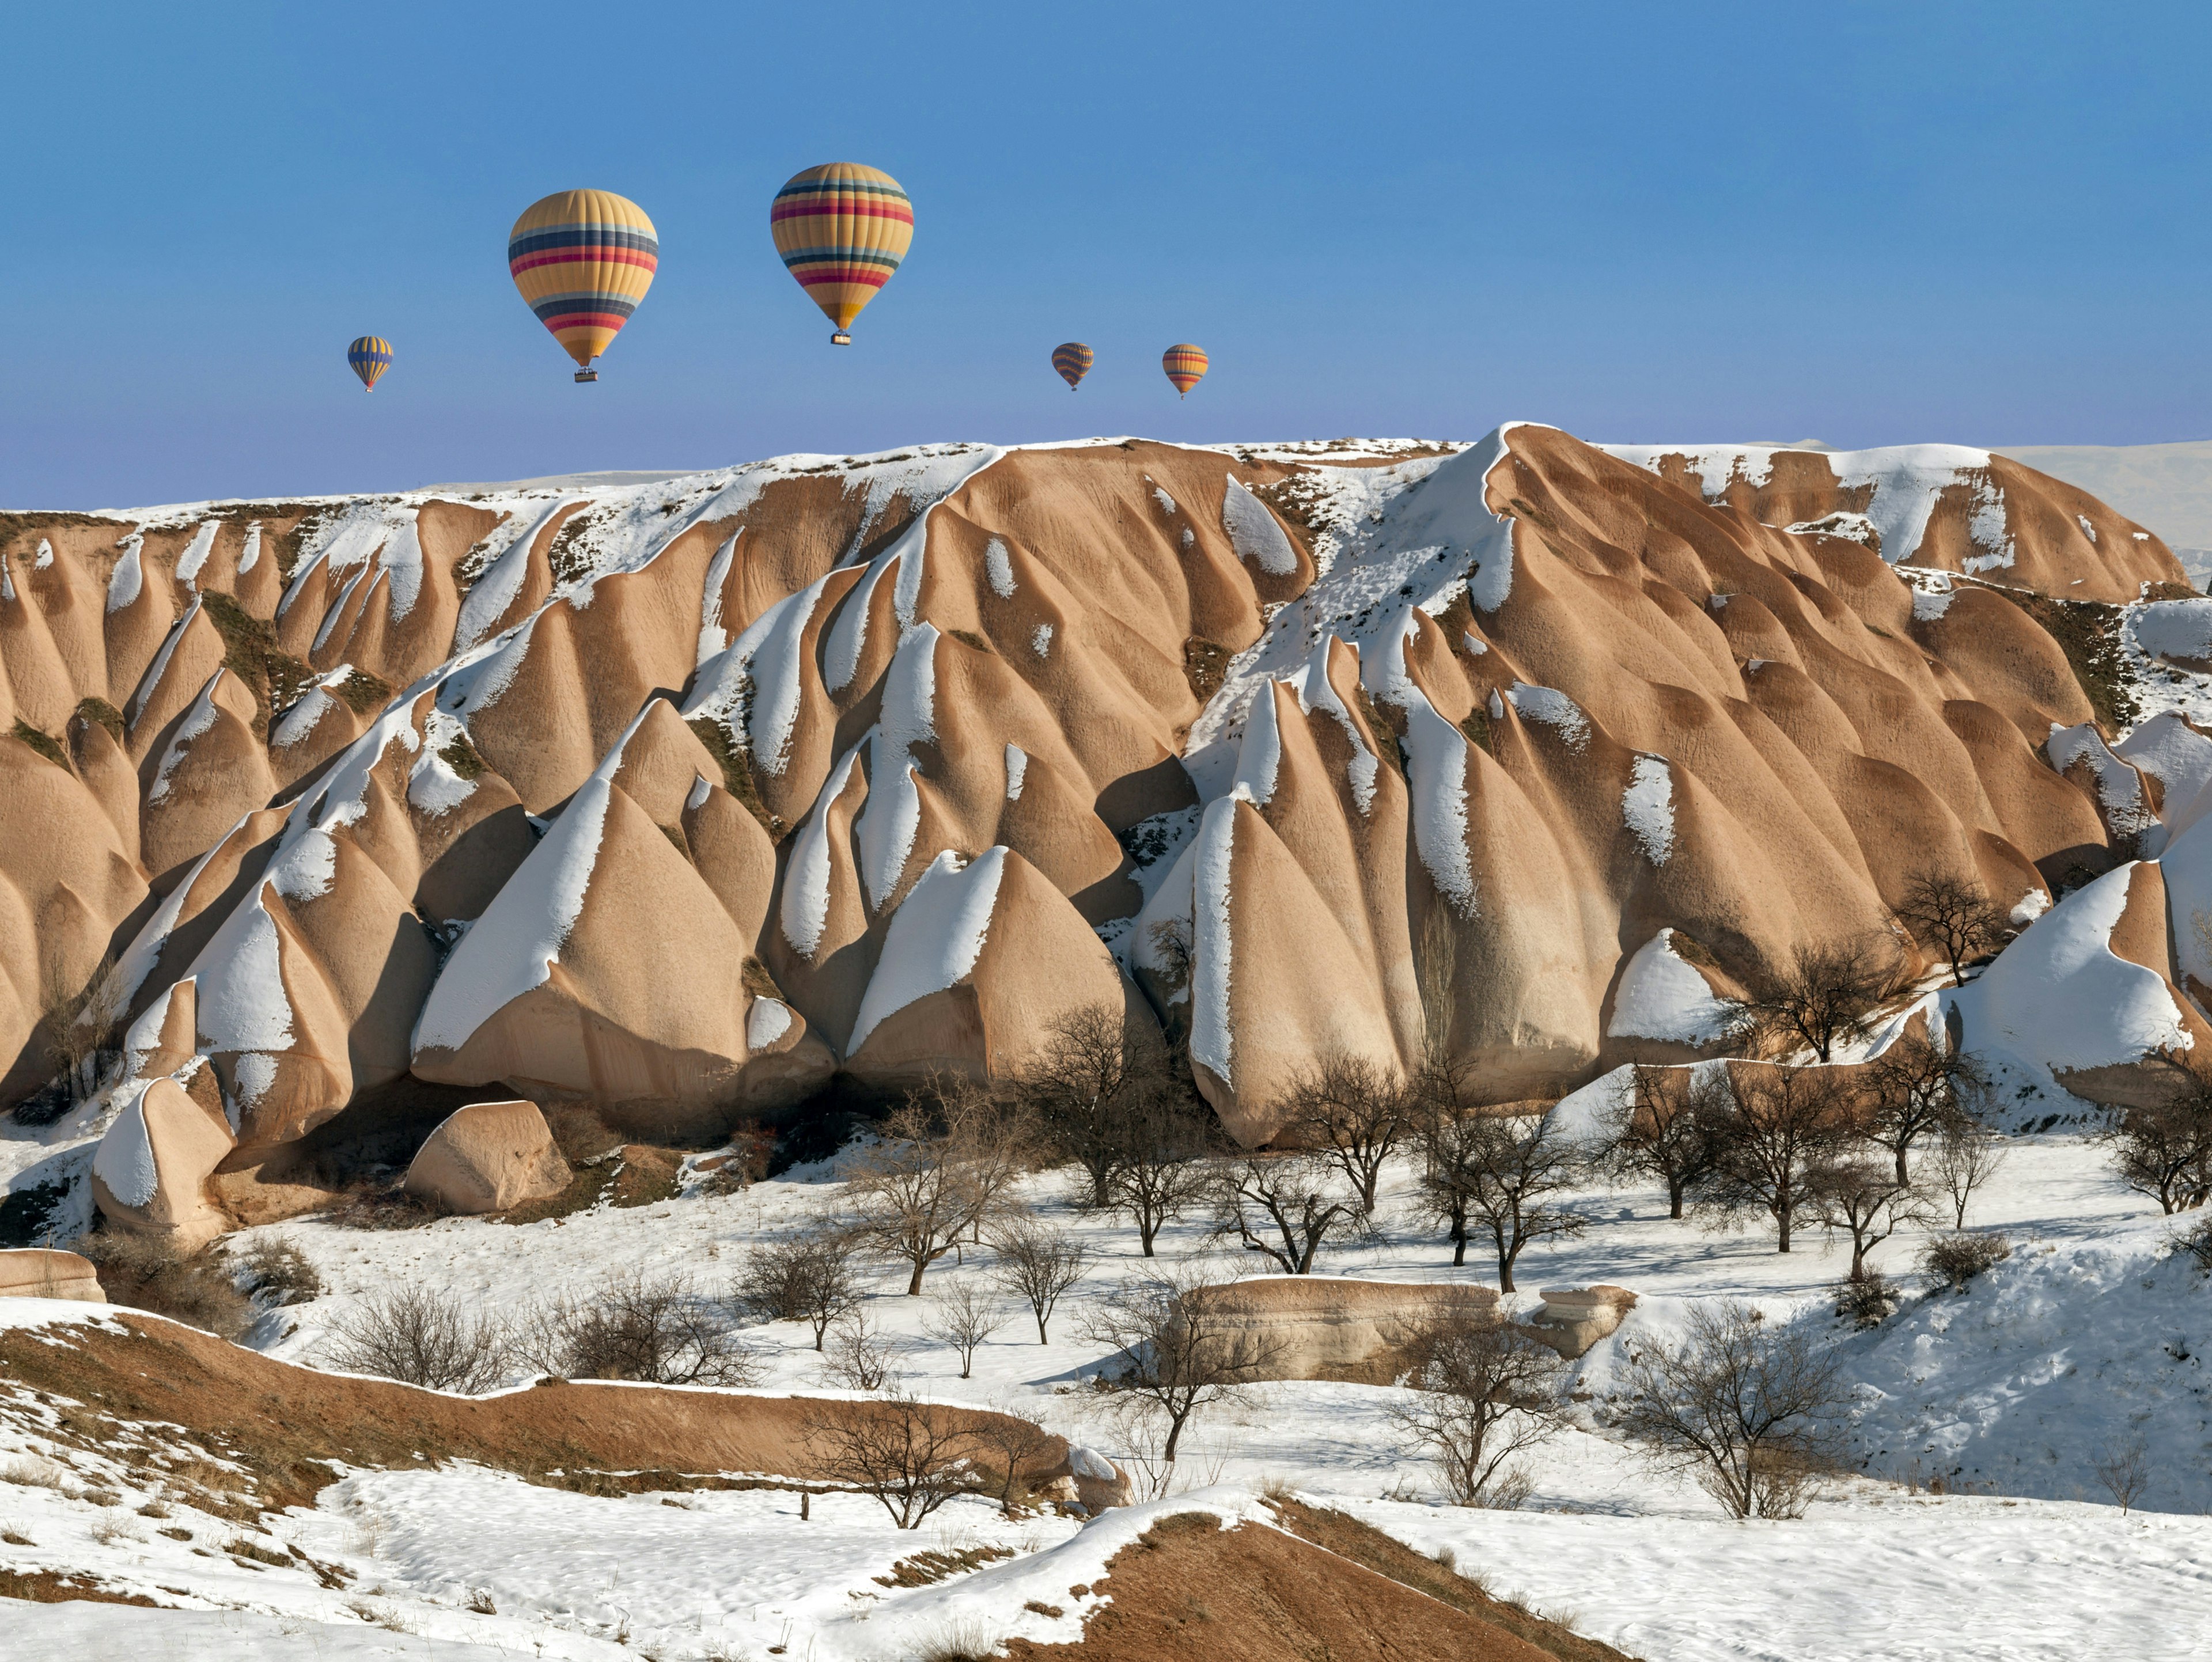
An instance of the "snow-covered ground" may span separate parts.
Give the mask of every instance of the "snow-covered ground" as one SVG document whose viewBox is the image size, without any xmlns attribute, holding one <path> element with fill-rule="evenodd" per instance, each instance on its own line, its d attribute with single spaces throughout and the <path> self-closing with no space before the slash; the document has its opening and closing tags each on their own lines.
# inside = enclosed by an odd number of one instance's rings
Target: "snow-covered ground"
<svg viewBox="0 0 2212 1662">
<path fill-rule="evenodd" d="M 1391 1433 L 1389 1389 L 1329 1383 L 1272 1384 L 1199 1420 L 1171 1486 L 1290 1484 L 1426 1550 L 1451 1546 L 1463 1571 L 1643 1656 L 1705 1659 L 2212 1654 L 2212 1402 L 2202 1356 L 2212 1349 L 2212 1284 L 2163 1246 L 2173 1226 L 2110 1178 L 2101 1149 L 2073 1134 L 2019 1137 L 1972 1220 L 2011 1234 L 2014 1254 L 1968 1295 L 1918 1293 L 1874 1333 L 1844 1334 L 1826 1301 L 1846 1260 L 1814 1234 L 1784 1258 L 1764 1234 L 1669 1222 L 1656 1192 L 1594 1188 L 1576 1198 L 1591 1226 L 1582 1238 L 1532 1247 L 1519 1269 L 1522 1307 L 1543 1287 L 1613 1282 L 1643 1296 L 1624 1328 L 1573 1368 L 1582 1422 L 1533 1456 L 1531 1508 L 1507 1514 L 1442 1507 L 1428 1470 Z M 544 1489 L 486 1470 L 356 1473 L 273 1526 L 278 1538 L 355 1577 L 338 1590 L 300 1570 L 252 1568 L 214 1551 L 237 1527 L 176 1513 L 195 1541 L 173 1542 L 137 1515 L 132 1475 L 120 1467 L 81 1478 L 123 1493 L 106 1507 L 33 1483 L 0 1482 L 0 1529 L 38 1544 L 0 1548 L 10 1568 L 88 1569 L 172 1603 L 211 1605 L 206 1653 L 250 1654 L 293 1629 L 340 1633 L 329 1654 L 445 1655 L 429 1640 L 582 1658 L 618 1653 L 617 1633 L 661 1656 L 756 1655 L 804 1635 L 817 1657 L 886 1655 L 961 1615 L 947 1600 L 962 1587 L 976 1618 L 1020 1620 L 1025 1564 L 1065 1587 L 1089 1578 L 1042 1568 L 1038 1554 L 1097 1553 L 1109 1538 L 1059 1518 L 1006 1521 L 988 1504 L 963 1501 L 902 1536 L 872 1501 L 823 1496 L 802 1529 L 793 1495 L 771 1490 L 606 1498 Z M 1603 1429 L 1601 1413 L 1624 1346 L 1668 1331 L 1693 1298 L 1751 1298 L 1773 1319 L 1812 1322 L 1843 1346 L 1863 1470 L 1797 1523 L 1729 1523 L 1693 1484 L 1653 1471 Z M 289 1240 L 318 1266 L 326 1295 L 266 1315 L 251 1340 L 270 1354 L 311 1363 L 328 1355 L 331 1325 L 365 1295 L 410 1283 L 502 1309 L 620 1271 L 687 1273 L 706 1292 L 725 1289 L 756 1241 L 836 1210 L 842 1185 L 822 1166 L 727 1197 L 695 1196 L 519 1227 L 461 1218 L 390 1232 L 303 1219 L 244 1235 Z M 882 1265 L 867 1304 L 917 1392 L 1009 1408 L 1126 1460 L 1141 1451 L 1084 1381 L 1103 1354 L 1083 1333 L 1085 1304 L 1144 1265 L 1130 1228 L 1073 1210 L 1064 1173 L 1031 1179 L 1026 1199 L 1089 1243 L 1097 1262 L 1040 1345 L 1024 1310 L 982 1345 L 971 1380 L 922 1331 L 930 1301 L 902 1296 L 903 1273 Z M 1325 1272 L 1385 1279 L 1493 1279 L 1478 1255 L 1461 1271 L 1414 1208 L 1409 1167 L 1391 1171 L 1374 1239 L 1323 1256 Z M 918 1548 L 1011 1547 L 1017 1556 L 929 1590 L 884 1590 L 872 1579 Z M 2150 1490 L 2128 1518 L 2102 1501 L 2095 1461 L 2137 1435 L 2157 1452 Z M 801 1329 L 759 1327 L 766 1391 L 814 1389 L 823 1377 Z M 118 1642 L 146 1617 L 75 1608 L 32 1617 L 59 1641 L 107 1621 Z M 930 1288 L 989 1277 L 988 1248 L 932 1269 Z M 1188 1220 L 1162 1238 L 1170 1256 L 1207 1251 L 1203 1220 Z M 1900 1237 L 1877 1260 L 1904 1278 L 1917 1244 Z M 1267 1268 L 1220 1255 L 1224 1276 Z"/>
</svg>

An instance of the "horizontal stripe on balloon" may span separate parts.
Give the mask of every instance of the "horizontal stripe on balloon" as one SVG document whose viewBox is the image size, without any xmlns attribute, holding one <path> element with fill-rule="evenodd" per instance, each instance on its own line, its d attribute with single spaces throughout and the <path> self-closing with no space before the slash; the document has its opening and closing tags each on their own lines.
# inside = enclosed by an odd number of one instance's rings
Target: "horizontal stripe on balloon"
<svg viewBox="0 0 2212 1662">
<path fill-rule="evenodd" d="M 577 221 L 524 231 L 510 237 L 510 251 L 563 246 L 581 242 L 603 243 L 656 250 L 658 240 L 653 232 L 624 226 L 583 221 Z"/>
<path fill-rule="evenodd" d="M 817 201 L 793 203 L 771 209 L 771 224 L 775 225 L 807 218 L 875 218 L 910 225 L 915 221 L 911 208 L 903 203 L 866 202 L 826 203 Z"/>
<path fill-rule="evenodd" d="M 615 248 L 586 248 L 579 250 L 547 252 L 510 260 L 510 275 L 519 276 L 525 271 L 565 264 L 632 265 L 649 273 L 657 270 L 657 258 L 653 253 Z"/>
</svg>

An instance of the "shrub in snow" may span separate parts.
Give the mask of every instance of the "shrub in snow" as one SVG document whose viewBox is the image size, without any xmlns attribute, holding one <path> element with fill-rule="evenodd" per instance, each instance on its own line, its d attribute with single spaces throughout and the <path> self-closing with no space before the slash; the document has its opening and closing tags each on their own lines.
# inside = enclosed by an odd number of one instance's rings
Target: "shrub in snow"
<svg viewBox="0 0 2212 1662">
<path fill-rule="evenodd" d="M 1856 1277 L 1847 1277 L 1834 1286 L 1837 1315 L 1863 1330 L 1877 1326 L 1898 1310 L 1901 1298 L 1893 1286 L 1878 1271 L 1869 1271 Z"/>
<path fill-rule="evenodd" d="M 495 1319 L 422 1287 L 409 1287 L 366 1300 L 333 1325 L 337 1343 L 326 1356 L 330 1365 L 342 1371 L 379 1375 L 426 1388 L 474 1395 L 494 1387 L 505 1374 L 513 1341 L 504 1325 Z"/>
<path fill-rule="evenodd" d="M 111 1302 L 153 1312 L 234 1340 L 241 1337 L 257 1314 L 250 1301 L 239 1290 L 227 1266 L 210 1246 L 185 1251 L 167 1238 L 101 1230 L 74 1243 L 74 1249 L 94 1264 L 101 1286 Z"/>
<path fill-rule="evenodd" d="M 1516 1509 L 1526 1501 L 1534 1485 L 1527 1472 L 1512 1465 L 1515 1457 L 1553 1435 L 1565 1421 L 1558 1389 L 1562 1362 L 1553 1350 L 1494 1318 L 1455 1310 L 1423 1325 L 1409 1339 L 1413 1364 L 1406 1380 L 1416 1392 L 1409 1401 L 1387 1410 L 1393 1428 L 1431 1458 L 1454 1505 Z"/>
<path fill-rule="evenodd" d="M 1963 1293 L 1975 1278 L 2010 1257 L 2010 1239 L 2000 1232 L 1968 1233 L 1961 1231 L 1933 1236 L 1923 1247 L 1918 1261 L 1921 1271 L 1934 1285 Z"/>
<path fill-rule="evenodd" d="M 850 1391 L 873 1392 L 886 1388 L 897 1375 L 896 1360 L 902 1350 L 899 1341 L 882 1336 L 870 1321 L 864 1308 L 854 1307 L 835 1325 L 823 1351 L 822 1373 L 828 1382 Z"/>
<path fill-rule="evenodd" d="M 2212 1213 L 2209 1213 L 2172 1239 L 2177 1249 L 2191 1257 L 2198 1269 L 2209 1276 L 2212 1276 Z"/>
<path fill-rule="evenodd" d="M 307 1259 L 291 1242 L 280 1239 L 268 1239 L 256 1244 L 237 1260 L 241 1288 L 258 1301 L 275 1307 L 300 1303 L 320 1297 L 325 1290 L 321 1279 Z"/>
<path fill-rule="evenodd" d="M 850 1233 L 826 1225 L 785 1236 L 753 1252 L 736 1279 L 732 1294 L 736 1306 L 749 1319 L 805 1321 L 812 1328 L 816 1351 L 823 1351 L 826 1330 L 860 1301 L 862 1289 L 853 1263 L 858 1246 Z"/>
<path fill-rule="evenodd" d="M 528 1364 L 542 1374 L 567 1379 L 616 1380 L 650 1383 L 743 1386 L 757 1382 L 760 1372 L 758 1356 L 731 1325 L 730 1313 L 716 1301 L 702 1296 L 684 1276 L 649 1278 L 641 1271 L 610 1277 L 583 1295 L 555 1295 L 526 1312 L 516 1336 L 515 1346 Z"/>
<path fill-rule="evenodd" d="M 1729 1299 L 1692 1308 L 1682 1340 L 1672 1346 L 1651 1344 L 1632 1351 L 1621 1376 L 1631 1398 L 1615 1416 L 1615 1427 L 1644 1443 L 1648 1458 L 1662 1467 L 1687 1471 L 1735 1518 L 1798 1517 L 1839 1461 L 1840 1438 L 1826 1422 L 1848 1396 L 1836 1357 L 1820 1350 L 1803 1329 L 1768 1325 L 1759 1310 Z"/>
</svg>

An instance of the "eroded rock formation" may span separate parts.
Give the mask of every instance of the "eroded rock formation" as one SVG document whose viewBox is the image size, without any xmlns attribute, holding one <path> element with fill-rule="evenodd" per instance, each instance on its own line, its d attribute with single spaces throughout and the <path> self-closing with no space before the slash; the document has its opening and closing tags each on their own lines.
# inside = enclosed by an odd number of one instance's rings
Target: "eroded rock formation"
<svg viewBox="0 0 2212 1662">
<path fill-rule="evenodd" d="M 796 458 L 636 487 L 0 517 L 0 1033 L 9 1101 L 47 1083 L 74 995 L 115 955 L 126 1097 L 100 1198 L 118 1214 L 192 1234 L 250 1210 L 289 1150 L 411 1111 L 429 1085 L 598 1104 L 611 1120 L 706 1131 L 791 1112 L 827 1087 L 892 1095 L 934 1070 L 1016 1071 L 1060 1014 L 1099 1003 L 1187 1031 L 1201 1088 L 1239 1139 L 1273 1137 L 1290 1081 L 1335 1051 L 1399 1067 L 1442 1043 L 1499 1103 L 1559 1093 L 1624 1061 L 1711 1054 L 1721 1003 L 1808 944 L 1887 932 L 1914 871 L 1968 874 L 2023 923 L 2066 889 L 2175 1008 L 2075 1076 L 2116 1101 L 2199 1050 L 2194 879 L 2119 876 L 2212 808 L 2212 743 L 2177 714 L 2140 719 L 2129 666 L 2191 676 L 2212 636 L 2158 539 L 2077 491 L 1984 452 L 1605 449 L 1518 423 L 1474 446 L 933 447 L 876 458 Z"/>
</svg>

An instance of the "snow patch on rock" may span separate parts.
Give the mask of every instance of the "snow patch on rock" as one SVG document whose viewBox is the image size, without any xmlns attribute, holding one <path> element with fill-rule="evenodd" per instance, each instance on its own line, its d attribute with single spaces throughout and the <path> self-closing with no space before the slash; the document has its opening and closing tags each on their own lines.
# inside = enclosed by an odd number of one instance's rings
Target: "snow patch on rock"
<svg viewBox="0 0 2212 1662">
<path fill-rule="evenodd" d="M 879 960 L 865 993 L 846 1052 L 856 1053 L 881 1022 L 915 1001 L 958 984 L 972 973 L 986 940 L 1009 851 L 996 845 L 966 866 L 952 851 L 941 852 L 923 873 L 891 919 Z"/>
</svg>

